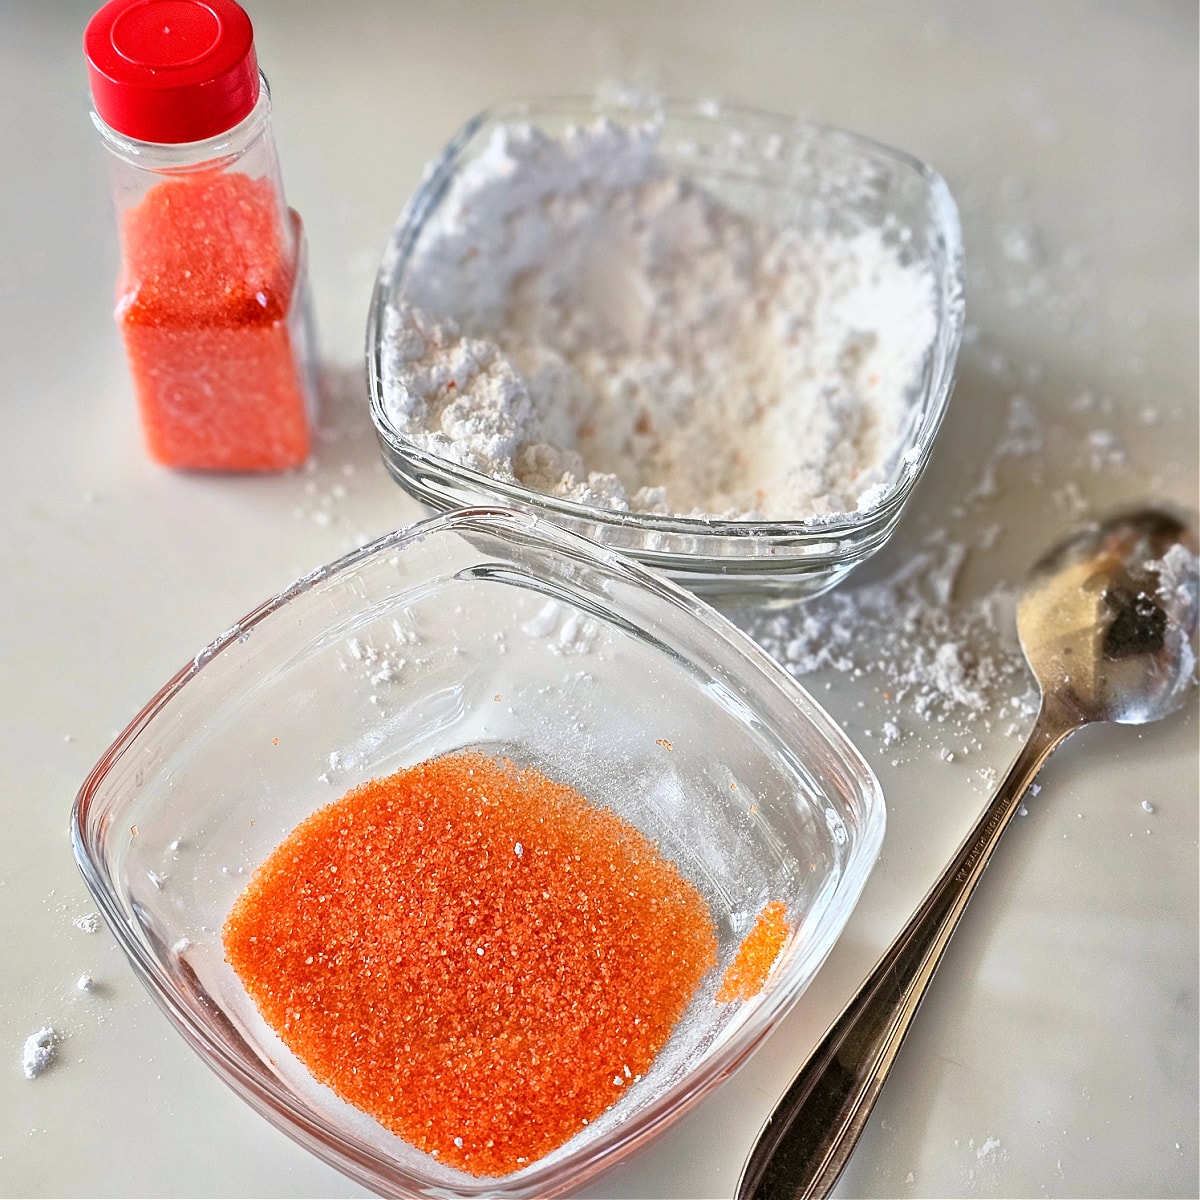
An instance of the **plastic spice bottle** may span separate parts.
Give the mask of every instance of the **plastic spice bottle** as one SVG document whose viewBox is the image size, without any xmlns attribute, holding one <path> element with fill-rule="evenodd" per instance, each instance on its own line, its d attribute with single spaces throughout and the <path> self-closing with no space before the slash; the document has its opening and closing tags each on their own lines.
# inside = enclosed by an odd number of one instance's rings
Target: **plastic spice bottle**
<svg viewBox="0 0 1200 1200">
<path fill-rule="evenodd" d="M 93 100 L 92 119 L 111 155 L 110 178 L 119 227 L 121 258 L 116 307 L 149 453 L 163 465 L 186 469 L 240 471 L 280 470 L 297 465 L 308 456 L 314 393 L 304 230 L 298 216 L 286 206 L 272 130 L 269 90 L 258 68 L 250 18 L 233 0 L 110 0 L 92 18 L 83 37 Z"/>
</svg>

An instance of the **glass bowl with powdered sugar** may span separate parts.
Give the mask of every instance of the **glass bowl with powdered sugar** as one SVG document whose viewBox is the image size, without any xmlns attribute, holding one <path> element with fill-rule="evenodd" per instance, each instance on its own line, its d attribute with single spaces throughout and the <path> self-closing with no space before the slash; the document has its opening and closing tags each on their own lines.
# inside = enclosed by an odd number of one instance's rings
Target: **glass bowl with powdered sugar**
<svg viewBox="0 0 1200 1200">
<path fill-rule="evenodd" d="M 782 605 L 826 591 L 887 541 L 927 463 L 949 398 L 963 323 L 963 262 L 957 210 L 942 178 L 915 158 L 844 132 L 712 103 L 636 104 L 577 99 L 513 104 L 484 113 L 466 125 L 429 169 L 394 230 L 381 267 L 369 317 L 367 353 L 372 415 L 385 463 L 400 486 L 436 511 L 496 501 L 538 515 L 628 554 L 716 603 Z"/>
</svg>

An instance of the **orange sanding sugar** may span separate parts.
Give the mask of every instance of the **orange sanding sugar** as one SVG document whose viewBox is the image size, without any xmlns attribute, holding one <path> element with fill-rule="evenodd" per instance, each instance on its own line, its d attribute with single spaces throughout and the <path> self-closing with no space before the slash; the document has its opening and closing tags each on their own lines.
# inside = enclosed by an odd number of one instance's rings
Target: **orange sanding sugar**
<svg viewBox="0 0 1200 1200">
<path fill-rule="evenodd" d="M 791 930 L 786 918 L 786 904 L 775 899 L 765 905 L 752 928 L 740 945 L 733 961 L 725 973 L 715 999 L 723 1003 L 750 998 L 760 991 Z"/>
<path fill-rule="evenodd" d="M 505 1175 L 555 1149 L 620 1098 L 649 1067 L 715 959 L 716 929 L 703 898 L 635 827 L 532 769 L 466 752 L 437 758 L 360 787 L 300 824 L 257 871 L 223 928 L 226 956 L 264 1017 L 316 1078 L 419 1148 L 474 1175 Z"/>
<path fill-rule="evenodd" d="M 271 181 L 233 173 L 207 172 L 160 181 L 124 217 L 117 314 L 137 395 L 148 448 L 157 462 L 181 468 L 236 470 L 280 469 L 302 463 L 309 450 L 309 425 L 304 380 L 290 322 L 296 266 L 284 238 L 277 197 Z M 299 245 L 299 220 L 291 213 L 292 229 Z"/>
<path fill-rule="evenodd" d="M 208 320 L 227 324 L 232 317 L 262 324 L 264 306 L 279 314 L 291 284 L 293 268 L 281 221 L 277 194 L 271 180 L 233 172 L 208 171 L 163 180 L 151 187 L 141 201 L 123 215 L 121 306 L 138 321 L 194 324 Z M 255 297 L 261 291 L 272 300 L 266 307 Z"/>
</svg>

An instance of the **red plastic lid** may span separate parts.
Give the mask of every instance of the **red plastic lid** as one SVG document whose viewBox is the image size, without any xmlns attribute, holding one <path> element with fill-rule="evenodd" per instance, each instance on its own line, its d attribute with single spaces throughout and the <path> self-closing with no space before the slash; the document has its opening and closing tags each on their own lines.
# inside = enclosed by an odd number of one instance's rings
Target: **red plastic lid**
<svg viewBox="0 0 1200 1200">
<path fill-rule="evenodd" d="M 234 0 L 111 0 L 94 15 L 85 32 L 84 45 L 94 106 L 102 120 L 121 135 L 142 141 L 173 144 L 203 140 L 231 129 L 250 113 L 259 97 L 260 83 L 250 18 Z"/>
</svg>

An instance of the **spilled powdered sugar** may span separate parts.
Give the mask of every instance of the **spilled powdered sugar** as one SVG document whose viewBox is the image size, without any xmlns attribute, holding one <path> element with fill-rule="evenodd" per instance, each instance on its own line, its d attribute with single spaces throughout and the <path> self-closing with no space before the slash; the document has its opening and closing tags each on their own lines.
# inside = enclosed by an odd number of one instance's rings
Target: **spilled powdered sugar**
<svg viewBox="0 0 1200 1200">
<path fill-rule="evenodd" d="M 22 1067 L 26 1079 L 35 1079 L 44 1073 L 54 1062 L 62 1037 L 55 1029 L 49 1026 L 45 1026 L 26 1038 L 22 1051 Z"/>
<path fill-rule="evenodd" d="M 1022 676 L 1023 665 L 1015 634 L 1015 590 L 1002 587 L 966 602 L 955 597 L 956 578 L 968 553 L 962 543 L 949 542 L 940 530 L 888 577 L 858 586 L 852 583 L 790 611 L 739 614 L 740 624 L 791 674 L 799 679 L 826 670 L 875 680 L 882 701 L 879 725 L 864 731 L 890 749 L 907 731 L 903 725 L 965 727 L 975 722 L 990 730 L 1000 720 L 1002 732 L 1013 732 L 1014 721 L 1032 714 L 1035 696 Z M 953 761 L 953 752 L 946 750 L 944 761 Z"/>
<path fill-rule="evenodd" d="M 528 125 L 503 126 L 454 181 L 414 253 L 401 301 L 387 311 L 382 398 L 392 424 L 420 447 L 483 474 L 596 507 L 661 514 L 798 521 L 871 508 L 903 442 L 937 319 L 934 281 L 924 264 L 904 262 L 878 227 L 850 236 L 778 226 L 736 210 L 670 169 L 658 151 L 658 134 L 652 124 L 629 130 L 604 120 L 556 139 Z"/>
<path fill-rule="evenodd" d="M 1167 615 L 1167 636 L 1171 641 L 1170 649 L 1172 657 L 1180 663 L 1178 690 L 1184 689 L 1196 678 L 1198 669 L 1197 658 L 1187 631 L 1194 631 L 1200 615 L 1200 560 L 1183 544 L 1175 543 L 1159 562 L 1148 564 L 1156 573 L 1158 580 L 1156 599 Z"/>
<path fill-rule="evenodd" d="M 832 672 L 873 685 L 878 713 L 861 731 L 886 751 L 893 767 L 905 761 L 894 748 L 909 738 L 933 751 L 942 762 L 952 763 L 987 732 L 1017 739 L 1028 731 L 1037 707 L 1037 691 L 1017 642 L 1015 611 L 1024 574 L 1012 574 L 987 587 L 961 585 L 971 563 L 991 556 L 996 543 L 1012 533 L 1018 498 L 1042 495 L 1040 519 L 1047 527 L 1023 536 L 1021 572 L 1054 540 L 1053 527 L 1065 532 L 1096 511 L 1085 495 L 1089 474 L 1109 481 L 1120 477 L 1115 461 L 1095 462 L 1096 438 L 1081 437 L 1070 417 L 1092 417 L 1100 407 L 1088 392 L 1058 412 L 1022 387 L 1008 395 L 1001 427 L 953 503 L 943 506 L 923 530 L 899 535 L 907 551 L 901 556 L 885 551 L 879 561 L 897 563 L 870 579 L 853 576 L 836 590 L 787 612 L 735 612 L 734 617 L 792 676 L 811 684 L 811 678 Z M 1158 563 L 1147 564 L 1159 577 L 1156 600 L 1167 610 L 1183 668 L 1180 687 L 1198 670 L 1187 633 L 1195 628 L 1198 608 L 1197 558 L 1178 544 Z M 978 772 L 979 789 L 987 793 L 997 781 L 994 768 Z M 1102 440 L 1120 449 L 1119 462 L 1127 465 L 1129 456 L 1116 436 Z M 1007 374 L 1007 363 L 990 363 L 996 375 Z M 1036 383 L 1036 368 L 1027 368 L 1027 378 Z"/>
</svg>

